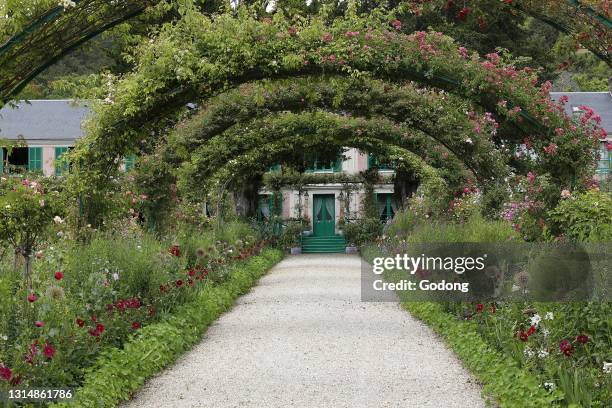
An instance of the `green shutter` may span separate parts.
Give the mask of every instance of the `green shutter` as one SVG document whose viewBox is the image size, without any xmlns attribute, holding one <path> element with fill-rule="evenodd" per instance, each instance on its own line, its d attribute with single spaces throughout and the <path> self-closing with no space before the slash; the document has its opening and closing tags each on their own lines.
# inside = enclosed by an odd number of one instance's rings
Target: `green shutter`
<svg viewBox="0 0 612 408">
<path fill-rule="evenodd" d="M 336 172 L 341 172 L 342 170 L 343 157 L 341 156 L 342 155 L 338 156 L 334 164 L 333 171 Z"/>
<path fill-rule="evenodd" d="M 375 164 L 375 160 L 373 155 L 372 154 L 368 154 L 368 169 L 371 169 Z"/>
<path fill-rule="evenodd" d="M 42 147 L 28 147 L 28 171 L 42 171 Z"/>
<path fill-rule="evenodd" d="M 0 147 L 0 174 L 4 172 L 4 148 Z"/>
<path fill-rule="evenodd" d="M 67 147 L 56 147 L 55 150 L 55 175 L 57 176 L 61 176 L 64 172 L 68 171 L 68 164 L 58 162 L 61 158 L 62 155 L 70 149 Z"/>
<path fill-rule="evenodd" d="M 125 171 L 128 171 L 134 168 L 136 159 L 136 156 L 134 155 L 130 155 L 125 158 Z"/>
</svg>

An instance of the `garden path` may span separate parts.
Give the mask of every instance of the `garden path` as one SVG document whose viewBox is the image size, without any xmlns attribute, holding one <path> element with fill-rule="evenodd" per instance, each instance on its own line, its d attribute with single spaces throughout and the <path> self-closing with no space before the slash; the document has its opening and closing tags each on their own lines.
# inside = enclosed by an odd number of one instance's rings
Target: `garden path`
<svg viewBox="0 0 612 408">
<path fill-rule="evenodd" d="M 334 254 L 314 254 L 288 257 L 269 272 L 250 293 L 240 298 L 236 306 L 211 326 L 202 342 L 178 360 L 176 364 L 148 382 L 124 408 L 150 407 L 255 407 L 259 408 L 278 407 L 365 407 L 445 407 L 477 408 L 486 406 L 480 396 L 481 388 L 462 366 L 458 360 L 432 330 L 406 312 L 396 303 L 368 303 L 360 301 L 360 258 L 354 255 Z"/>
</svg>

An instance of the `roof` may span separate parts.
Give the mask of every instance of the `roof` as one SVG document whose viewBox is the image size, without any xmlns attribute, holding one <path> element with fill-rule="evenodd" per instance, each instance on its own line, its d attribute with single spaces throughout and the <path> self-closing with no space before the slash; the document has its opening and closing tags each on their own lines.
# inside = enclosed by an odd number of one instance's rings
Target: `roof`
<svg viewBox="0 0 612 408">
<path fill-rule="evenodd" d="M 87 101 L 62 100 L 32 100 L 27 102 L 23 101 L 16 102 L 16 106 L 6 105 L 0 109 L 0 138 L 13 139 L 23 138 L 29 141 L 46 140 L 74 140 L 83 136 L 82 121 L 92 112 Z"/>
<path fill-rule="evenodd" d="M 16 107 L 5 105 L 0 111 L 0 138 L 15 139 L 22 137 L 28 141 L 45 140 L 74 140 L 83 136 L 82 121 L 90 114 L 91 110 L 87 101 L 61 100 L 33 100 L 28 102 L 22 101 L 18 102 Z M 608 133 L 612 133 L 612 94 L 607 92 L 551 92 L 551 98 L 556 101 L 563 95 L 568 95 L 569 101 L 565 106 L 566 112 L 570 117 L 576 107 L 584 105 L 591 107 L 602 119 L 602 126 Z"/>
<path fill-rule="evenodd" d="M 585 105 L 593 109 L 595 113 L 601 116 L 602 120 L 601 126 L 609 133 L 612 131 L 612 94 L 608 92 L 551 92 L 551 98 L 556 101 L 565 94 L 568 98 L 568 102 L 565 106 L 565 108 L 567 115 L 572 116 L 574 109 L 580 106 Z"/>
</svg>

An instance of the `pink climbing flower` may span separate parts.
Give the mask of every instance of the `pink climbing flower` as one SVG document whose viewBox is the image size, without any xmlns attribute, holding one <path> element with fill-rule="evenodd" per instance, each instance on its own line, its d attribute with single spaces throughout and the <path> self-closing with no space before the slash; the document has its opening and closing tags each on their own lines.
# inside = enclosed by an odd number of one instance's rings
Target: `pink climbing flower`
<svg viewBox="0 0 612 408">
<path fill-rule="evenodd" d="M 558 147 L 556 144 L 552 143 L 550 145 L 544 148 L 545 153 L 550 154 L 555 154 L 557 151 Z"/>
<path fill-rule="evenodd" d="M 396 19 L 391 22 L 391 24 L 397 31 L 401 30 L 402 26 L 402 24 L 400 20 Z"/>
</svg>

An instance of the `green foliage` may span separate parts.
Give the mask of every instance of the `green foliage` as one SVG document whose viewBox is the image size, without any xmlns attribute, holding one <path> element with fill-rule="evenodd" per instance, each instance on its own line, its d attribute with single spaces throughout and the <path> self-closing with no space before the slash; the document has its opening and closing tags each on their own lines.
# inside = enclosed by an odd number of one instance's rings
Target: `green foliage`
<svg viewBox="0 0 612 408">
<path fill-rule="evenodd" d="M 86 377 L 84 384 L 76 393 L 76 400 L 69 404 L 55 404 L 50 406 L 57 408 L 74 406 L 102 408 L 115 406 L 120 402 L 125 400 L 144 383 L 144 381 L 174 361 L 181 354 L 198 341 L 207 327 L 222 313 L 230 308 L 236 298 L 246 292 L 269 268 L 282 259 L 282 252 L 274 250 L 265 250 L 262 254 L 232 268 L 229 272 L 230 279 L 218 287 L 208 286 L 190 302 L 182 306 L 158 323 L 146 327 L 124 344 L 122 348 L 109 349 L 102 355 Z"/>
<path fill-rule="evenodd" d="M 345 223 L 343 227 L 343 233 L 348 243 L 360 246 L 372 241 L 383 232 L 383 226 L 379 218 L 366 217 L 357 220 Z"/>
<path fill-rule="evenodd" d="M 462 322 L 446 312 L 441 304 L 436 303 L 406 302 L 401 304 L 414 316 L 422 320 L 443 337 L 452 349 L 461 359 L 465 365 L 484 385 L 483 393 L 490 397 L 502 407 L 516 408 L 531 407 L 536 408 L 552 406 L 562 400 L 563 394 L 558 391 L 550 393 L 543 388 L 537 378 L 524 370 L 510 357 L 496 350 L 481 337 L 476 322 Z"/>
<path fill-rule="evenodd" d="M 300 220 L 291 220 L 287 222 L 282 231 L 278 242 L 279 246 L 283 249 L 291 248 L 296 247 L 300 245 L 300 238 L 302 233 L 304 229 L 304 223 Z"/>
<path fill-rule="evenodd" d="M 549 234 L 552 236 L 564 235 L 568 238 L 582 242 L 612 242 L 612 194 L 605 192 L 601 192 L 594 190 L 589 190 L 588 192 L 567 198 L 561 201 L 557 207 L 548 212 L 548 217 L 550 221 L 550 227 Z"/>
</svg>

